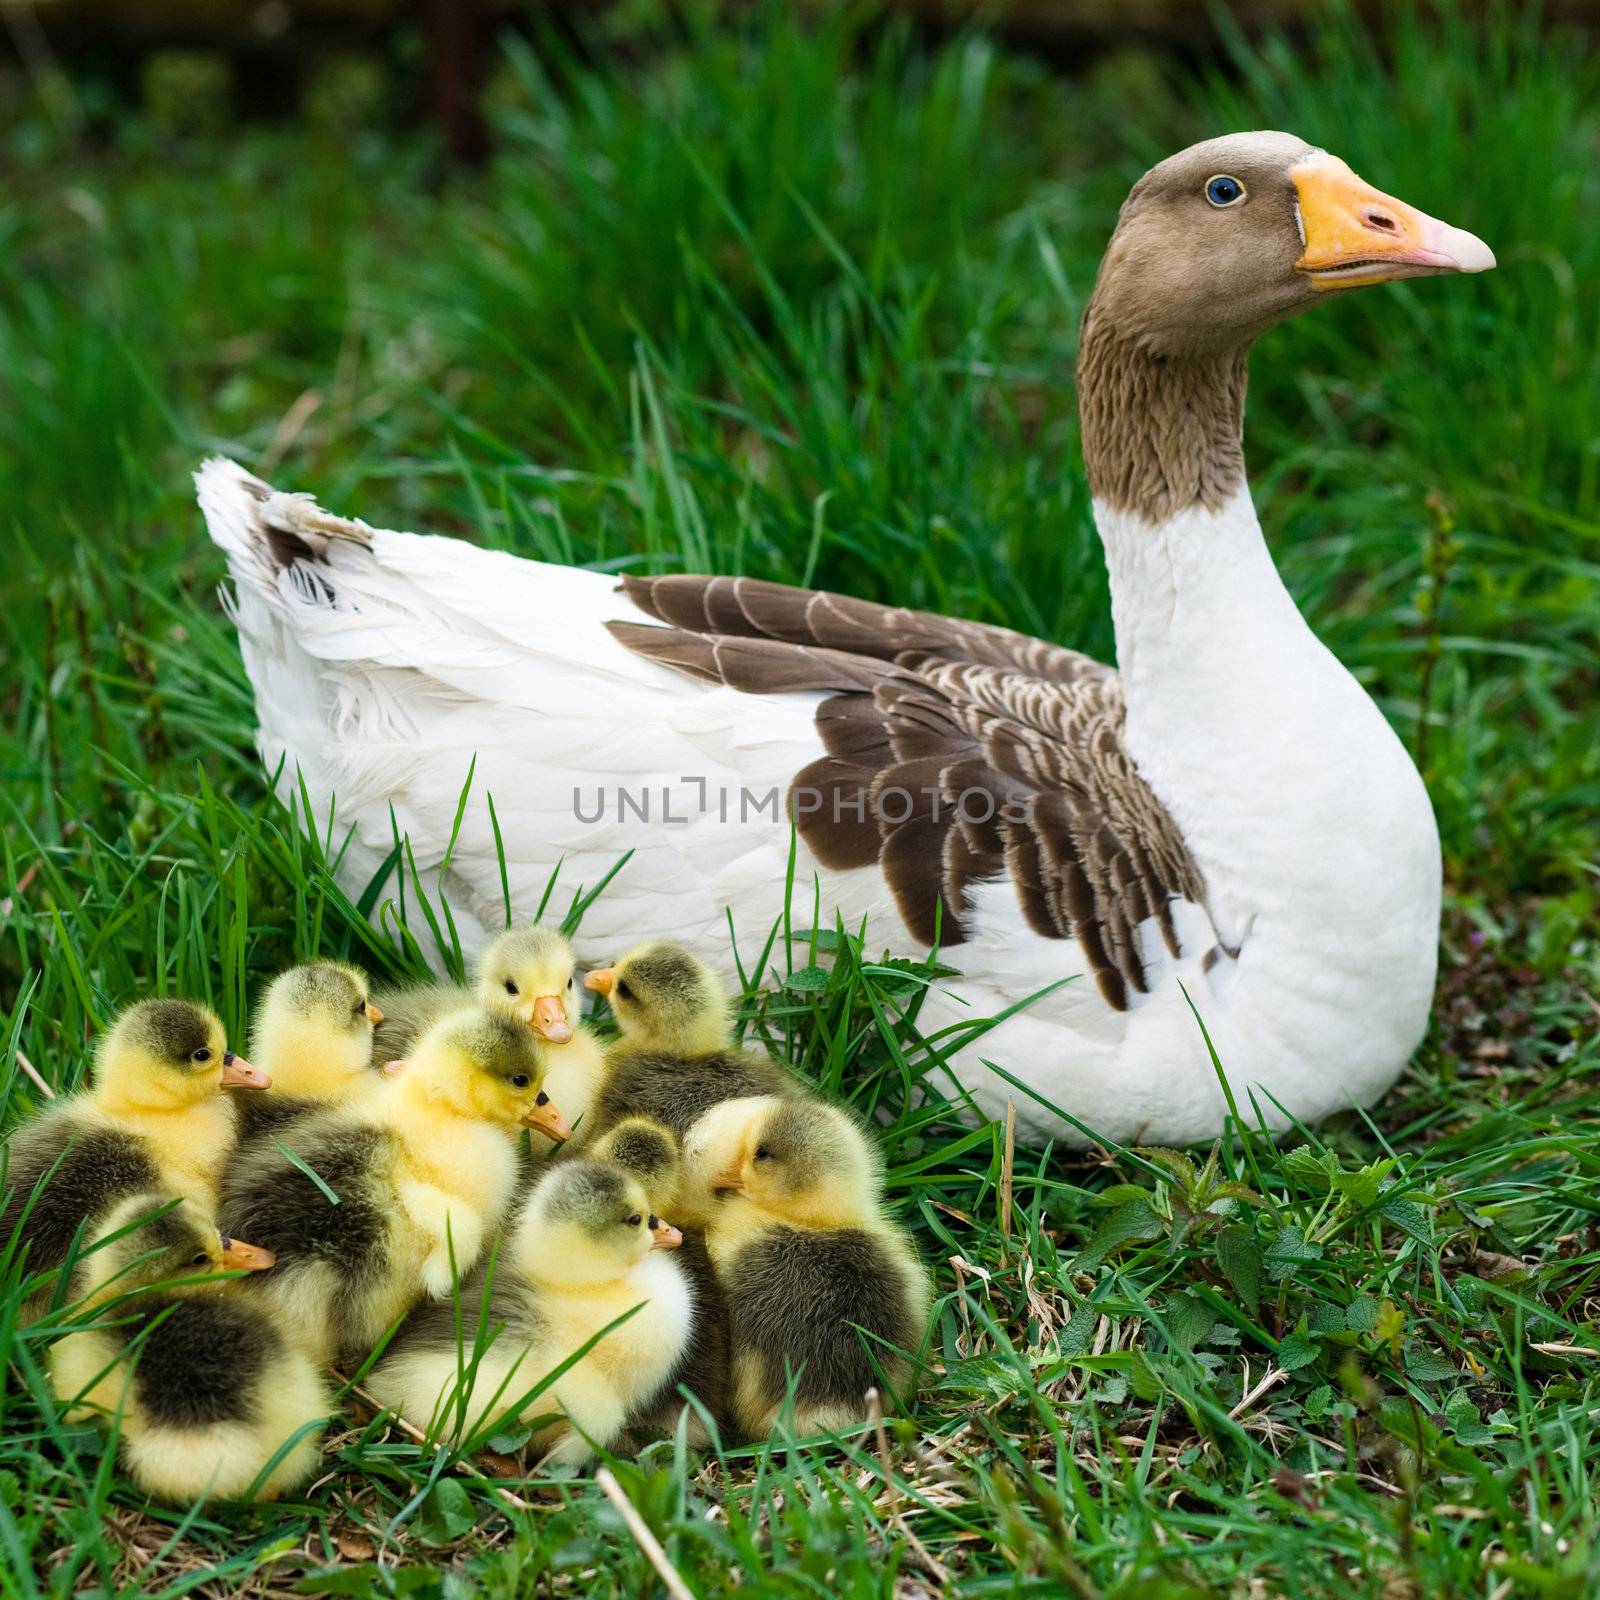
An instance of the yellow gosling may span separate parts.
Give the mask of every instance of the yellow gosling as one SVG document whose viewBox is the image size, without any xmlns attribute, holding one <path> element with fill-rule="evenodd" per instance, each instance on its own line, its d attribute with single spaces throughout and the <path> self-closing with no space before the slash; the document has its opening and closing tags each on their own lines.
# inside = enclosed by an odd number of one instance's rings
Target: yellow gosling
<svg viewBox="0 0 1600 1600">
<path fill-rule="evenodd" d="M 375 1038 L 375 1061 L 384 1066 L 404 1059 L 424 1030 L 440 1016 L 474 1000 L 488 1009 L 502 1010 L 531 1029 L 550 1049 L 546 1089 L 571 1124 L 581 1127 L 604 1078 L 604 1054 L 596 1037 L 583 1022 L 572 947 L 557 930 L 531 925 L 505 931 L 486 946 L 475 964 L 472 990 L 444 983 L 383 991 L 376 997 L 385 1019 Z M 551 1142 L 535 1134 L 535 1150 L 548 1154 Z"/>
<path fill-rule="evenodd" d="M 475 1314 L 482 1302 L 482 1278 L 463 1288 L 460 1309 L 468 1331 L 458 1339 L 455 1306 L 426 1305 L 410 1318 L 372 1374 L 371 1387 L 378 1398 L 436 1436 L 459 1439 L 511 1414 L 539 1424 L 532 1445 L 548 1470 L 574 1471 L 618 1439 L 633 1413 L 660 1391 L 691 1337 L 694 1312 L 690 1286 L 670 1252 L 682 1241 L 677 1229 L 652 1214 L 641 1184 L 615 1167 L 582 1159 L 557 1162 L 537 1182 L 501 1250 L 495 1269 L 487 1327 L 477 1331 Z M 598 1342 L 560 1376 L 548 1375 L 599 1335 Z"/>
<path fill-rule="evenodd" d="M 113 1205 L 130 1193 L 159 1189 L 175 1192 L 208 1211 L 214 1208 L 218 1181 L 238 1134 L 236 1106 L 229 1091 L 265 1088 L 267 1075 L 228 1051 L 221 1023 L 207 1007 L 181 999 L 152 999 L 127 1008 L 100 1042 L 89 1089 L 56 1101 L 13 1132 L 7 1144 L 6 1194 L 0 1208 L 0 1240 L 8 1239 L 20 1223 L 30 1273 L 54 1272 L 63 1265 L 81 1228 L 92 1229 Z M 36 1316 L 50 1297 L 47 1284 L 24 1303 L 25 1316 Z"/>
<path fill-rule="evenodd" d="M 280 1265 L 260 1292 L 270 1295 L 300 1339 L 323 1353 L 364 1355 L 419 1298 L 447 1296 L 456 1277 L 469 1273 L 510 1202 L 517 1171 L 516 1138 L 521 1127 L 533 1127 L 559 1140 L 567 1126 L 543 1088 L 548 1059 L 532 1032 L 501 1014 L 470 1006 L 436 1022 L 417 1044 L 404 1071 L 355 1104 L 297 1119 L 282 1140 L 290 1155 L 269 1139 L 250 1146 L 230 1168 L 220 1213 L 225 1230 L 248 1235 L 275 1252 Z"/>
</svg>

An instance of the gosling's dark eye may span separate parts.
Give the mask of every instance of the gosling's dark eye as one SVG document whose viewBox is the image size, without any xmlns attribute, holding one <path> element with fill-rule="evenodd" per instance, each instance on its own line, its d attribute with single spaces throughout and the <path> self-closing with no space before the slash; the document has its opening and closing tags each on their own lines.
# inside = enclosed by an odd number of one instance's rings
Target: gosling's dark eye
<svg viewBox="0 0 1600 1600">
<path fill-rule="evenodd" d="M 191 1059 L 198 1064 L 203 1064 L 209 1061 L 213 1057 L 210 1048 L 202 1047 L 194 1051 Z"/>
<path fill-rule="evenodd" d="M 631 1228 L 639 1226 L 643 1219 L 641 1213 L 633 1213 L 624 1219 L 625 1225 Z"/>
<path fill-rule="evenodd" d="M 203 1268 L 210 1264 L 210 1258 L 208 1254 L 202 1251 L 193 1256 L 191 1260 L 191 1265 L 197 1267 Z"/>
<path fill-rule="evenodd" d="M 758 1147 L 754 1154 L 754 1159 L 760 1161 L 770 1159 L 771 1153 L 769 1149 L 764 1145 Z"/>
<path fill-rule="evenodd" d="M 512 1086 L 521 1089 L 525 1088 L 531 1083 L 530 1075 L 526 1073 L 517 1073 L 512 1076 L 510 1080 Z"/>
<path fill-rule="evenodd" d="M 504 983 L 505 992 L 509 995 L 516 996 L 519 992 L 516 983 L 508 977 Z"/>
<path fill-rule="evenodd" d="M 1212 205 L 1221 208 L 1236 204 L 1245 197 L 1246 191 L 1242 183 L 1234 177 L 1225 175 L 1217 175 L 1209 179 L 1205 188 L 1205 196 Z"/>
<path fill-rule="evenodd" d="M 616 986 L 616 994 L 624 1000 L 631 1000 L 633 997 L 633 992 L 626 981 L 619 981 Z"/>
</svg>

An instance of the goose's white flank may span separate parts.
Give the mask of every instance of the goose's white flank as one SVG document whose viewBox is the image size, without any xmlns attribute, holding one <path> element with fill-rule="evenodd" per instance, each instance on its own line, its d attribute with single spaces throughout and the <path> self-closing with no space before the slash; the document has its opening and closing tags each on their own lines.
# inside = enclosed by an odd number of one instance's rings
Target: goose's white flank
<svg viewBox="0 0 1600 1600">
<path fill-rule="evenodd" d="M 1047 992 L 953 1058 L 954 1070 L 989 1114 L 1013 1100 L 1035 1134 L 1177 1142 L 1214 1134 L 1226 1104 L 1195 1014 L 1203 1020 L 1237 1097 L 1279 1124 L 1373 1101 L 1394 1080 L 1424 1031 L 1435 975 L 1441 860 L 1429 799 L 1405 749 L 1365 693 L 1307 627 L 1273 568 L 1245 482 L 1241 441 L 1248 348 L 1271 325 L 1332 295 L 1395 278 L 1486 270 L 1495 260 L 1485 244 L 1369 187 L 1336 158 L 1286 134 L 1256 132 L 1197 144 L 1149 171 L 1125 202 L 1084 317 L 1078 377 L 1085 460 L 1111 578 L 1118 670 L 1008 630 L 748 580 L 684 575 L 615 579 L 336 517 L 219 459 L 198 474 L 200 504 L 234 577 L 233 613 L 256 698 L 262 759 L 354 834 L 342 870 L 353 889 L 369 882 L 403 829 L 425 877 L 443 863 L 470 762 L 477 775 L 442 885 L 469 946 L 502 925 L 502 886 L 487 798 L 496 804 L 515 912 L 529 915 L 559 863 L 566 888 L 596 883 L 626 849 L 635 855 L 587 915 L 576 946 L 588 962 L 659 935 L 727 953 L 726 909 L 742 939 L 758 944 L 781 911 L 793 811 L 799 835 L 795 917 L 805 926 L 819 879 L 823 906 L 869 926 L 869 945 L 916 954 L 938 939 L 956 975 L 922 1011 L 925 1031 L 991 1016 Z"/>
</svg>

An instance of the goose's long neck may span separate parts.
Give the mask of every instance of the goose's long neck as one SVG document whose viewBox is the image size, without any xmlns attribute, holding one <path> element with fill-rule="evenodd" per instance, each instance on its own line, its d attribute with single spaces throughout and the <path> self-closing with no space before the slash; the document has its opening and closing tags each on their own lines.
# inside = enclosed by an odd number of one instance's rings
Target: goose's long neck
<svg viewBox="0 0 1600 1600">
<path fill-rule="evenodd" d="M 1419 930 L 1437 903 L 1437 841 L 1425 792 L 1403 748 L 1369 698 L 1308 627 L 1274 568 L 1245 482 L 1241 441 L 1245 377 L 1243 353 L 1207 362 L 1159 360 L 1094 327 L 1090 316 L 1079 370 L 1085 453 L 1110 576 L 1119 668 L 1127 703 L 1126 744 L 1140 771 L 1180 827 L 1203 873 L 1218 934 L 1228 947 L 1273 948 L 1276 970 L 1303 988 L 1350 952 L 1375 953 L 1416 907 Z M 1410 895 L 1411 905 L 1397 909 L 1389 894 Z"/>
<path fill-rule="evenodd" d="M 1245 484 L 1242 438 L 1248 355 L 1247 347 L 1210 355 L 1163 355 L 1128 335 L 1101 316 L 1092 302 L 1084 320 L 1077 372 L 1083 453 L 1095 505 L 1136 513 L 1156 525 L 1196 506 L 1217 512 Z"/>
<path fill-rule="evenodd" d="M 1308 656 L 1326 657 L 1285 590 L 1266 547 L 1246 484 L 1242 440 L 1248 352 L 1243 348 L 1211 356 L 1167 356 L 1155 353 L 1098 319 L 1092 306 L 1085 320 L 1078 372 L 1084 455 L 1110 578 L 1119 667 L 1128 703 L 1131 743 L 1169 719 L 1201 726 L 1215 723 L 1236 699 L 1238 688 Z"/>
</svg>

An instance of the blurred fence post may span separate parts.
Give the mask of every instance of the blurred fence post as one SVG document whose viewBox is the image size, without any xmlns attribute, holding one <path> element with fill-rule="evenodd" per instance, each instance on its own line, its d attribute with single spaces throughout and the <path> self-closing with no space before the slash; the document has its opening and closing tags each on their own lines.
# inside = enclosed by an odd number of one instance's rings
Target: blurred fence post
<svg viewBox="0 0 1600 1600">
<path fill-rule="evenodd" d="M 482 0 L 426 0 L 430 93 L 434 121 L 447 148 L 458 160 L 481 162 L 487 151 L 487 133 L 478 102 L 484 41 Z"/>
</svg>

